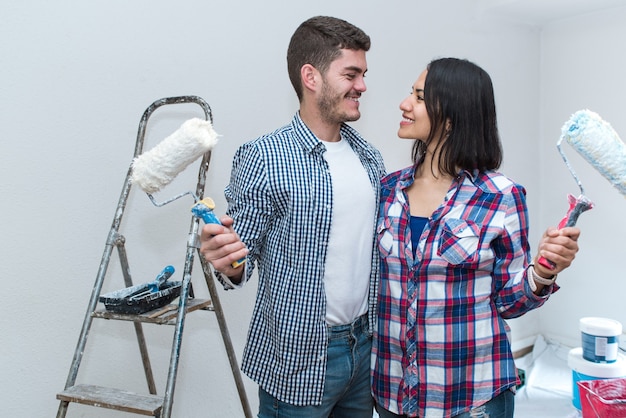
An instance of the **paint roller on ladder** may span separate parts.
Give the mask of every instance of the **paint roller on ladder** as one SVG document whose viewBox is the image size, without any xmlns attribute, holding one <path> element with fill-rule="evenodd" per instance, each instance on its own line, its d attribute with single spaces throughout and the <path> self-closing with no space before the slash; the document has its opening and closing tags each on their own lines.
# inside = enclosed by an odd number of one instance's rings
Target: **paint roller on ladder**
<svg viewBox="0 0 626 418">
<path fill-rule="evenodd" d="M 131 181 L 136 184 L 145 192 L 155 206 L 162 206 L 187 195 L 191 195 L 195 203 L 192 208 L 192 214 L 207 223 L 221 224 L 213 212 L 215 205 L 211 198 L 200 199 L 193 191 L 186 191 L 163 202 L 157 202 L 153 195 L 171 182 L 192 163 L 201 157 L 207 152 L 213 149 L 218 140 L 218 135 L 214 130 L 210 121 L 197 118 L 193 118 L 184 122 L 181 127 L 162 141 L 149 151 L 140 155 L 133 160 L 132 166 Z M 231 263 L 234 268 L 244 264 L 245 258 Z"/>
<path fill-rule="evenodd" d="M 616 188 L 622 195 L 626 196 L 626 146 L 612 127 L 595 112 L 588 110 L 579 110 L 573 114 L 561 129 L 561 135 L 557 143 L 557 148 L 570 172 L 579 186 L 580 192 L 579 197 L 568 194 L 569 209 L 558 225 L 559 229 L 575 225 L 579 216 L 583 212 L 593 208 L 594 204 L 585 196 L 584 189 L 581 182 L 569 162 L 561 147 L 561 143 L 564 139 L 586 160 Z M 554 267 L 554 263 L 540 256 L 538 262 L 550 270 Z"/>
</svg>

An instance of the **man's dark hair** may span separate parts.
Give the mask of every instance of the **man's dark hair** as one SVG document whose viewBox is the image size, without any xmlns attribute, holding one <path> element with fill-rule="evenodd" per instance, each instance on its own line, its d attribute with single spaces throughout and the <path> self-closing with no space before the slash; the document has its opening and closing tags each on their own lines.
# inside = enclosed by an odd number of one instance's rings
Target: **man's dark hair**
<svg viewBox="0 0 626 418">
<path fill-rule="evenodd" d="M 369 36 L 357 27 L 344 20 L 326 16 L 316 16 L 305 21 L 298 27 L 292 36 L 287 53 L 288 74 L 299 100 L 302 100 L 302 89 L 300 71 L 303 65 L 310 64 L 324 75 L 331 63 L 341 55 L 341 49 L 360 50 L 368 51 L 371 44 Z"/>
</svg>

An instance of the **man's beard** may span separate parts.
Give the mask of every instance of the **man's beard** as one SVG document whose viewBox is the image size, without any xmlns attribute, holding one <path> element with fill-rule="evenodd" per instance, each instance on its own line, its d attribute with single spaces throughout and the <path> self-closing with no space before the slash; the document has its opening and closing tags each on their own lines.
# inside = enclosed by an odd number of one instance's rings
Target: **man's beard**
<svg viewBox="0 0 626 418">
<path fill-rule="evenodd" d="M 324 80 L 321 97 L 319 98 L 317 103 L 320 110 L 320 113 L 323 120 L 329 123 L 339 123 L 355 121 L 360 118 L 360 114 L 357 110 L 356 114 L 346 114 L 348 113 L 338 111 L 339 104 L 344 100 L 344 96 L 336 95 L 334 91 L 330 88 L 328 83 Z"/>
</svg>

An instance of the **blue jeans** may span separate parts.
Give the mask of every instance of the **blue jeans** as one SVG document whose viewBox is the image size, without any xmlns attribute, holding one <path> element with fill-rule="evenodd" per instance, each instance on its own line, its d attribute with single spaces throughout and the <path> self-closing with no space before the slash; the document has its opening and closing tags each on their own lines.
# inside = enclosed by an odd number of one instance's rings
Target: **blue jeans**
<svg viewBox="0 0 626 418">
<path fill-rule="evenodd" d="M 368 335 L 368 323 L 367 314 L 360 317 L 351 324 L 329 327 L 328 333 L 327 364 L 323 398 L 320 405 L 297 406 L 280 401 L 259 387 L 259 418 L 373 418 L 373 399 L 371 395 L 370 378 L 370 365 L 371 339 Z"/>
<path fill-rule="evenodd" d="M 455 416 L 452 418 L 513 418 L 514 414 L 514 393 L 510 390 L 505 390 L 504 392 L 482 405 L 467 412 Z M 398 415 L 379 407 L 377 410 L 380 418 L 406 418 L 408 415 Z"/>
</svg>

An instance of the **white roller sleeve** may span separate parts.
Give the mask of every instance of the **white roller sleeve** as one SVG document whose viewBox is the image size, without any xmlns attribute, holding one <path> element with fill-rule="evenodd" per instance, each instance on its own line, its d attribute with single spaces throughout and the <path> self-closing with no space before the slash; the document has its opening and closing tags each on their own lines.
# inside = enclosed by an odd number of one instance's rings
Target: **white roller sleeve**
<svg viewBox="0 0 626 418">
<path fill-rule="evenodd" d="M 596 113 L 588 110 L 579 110 L 571 116 L 569 120 L 562 126 L 561 138 L 565 140 L 575 149 L 613 185 L 626 197 L 626 146 L 612 127 Z"/>
<path fill-rule="evenodd" d="M 155 193 L 168 184 L 190 164 L 212 148 L 217 142 L 217 135 L 209 121 L 197 118 L 193 118 L 184 122 L 181 127 L 149 151 L 142 154 L 133 160 L 131 181 L 149 194 Z"/>
</svg>

